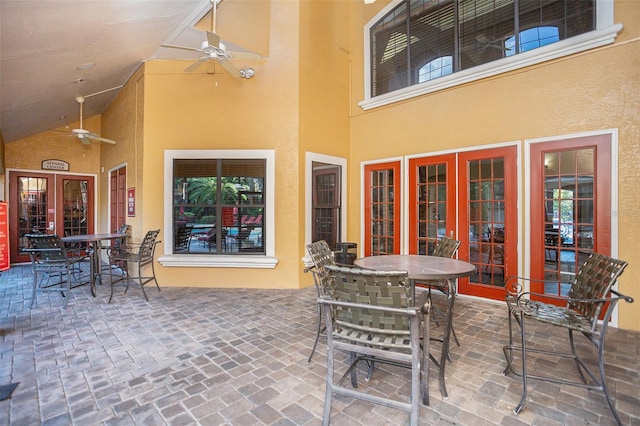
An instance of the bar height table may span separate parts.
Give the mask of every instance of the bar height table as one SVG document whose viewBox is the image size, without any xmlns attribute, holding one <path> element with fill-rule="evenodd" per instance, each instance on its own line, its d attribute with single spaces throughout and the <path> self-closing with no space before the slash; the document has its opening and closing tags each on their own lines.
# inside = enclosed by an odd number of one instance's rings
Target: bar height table
<svg viewBox="0 0 640 426">
<path fill-rule="evenodd" d="M 433 256 L 417 255 L 383 255 L 360 258 L 355 260 L 354 264 L 359 267 L 367 269 L 383 271 L 407 271 L 411 284 L 412 298 L 415 302 L 415 282 L 443 280 L 447 283 L 448 306 L 447 311 L 447 327 L 445 327 L 439 369 L 439 380 L 440 390 L 443 397 L 448 397 L 445 382 L 445 368 L 453 321 L 453 313 L 456 290 L 455 285 L 455 279 L 472 275 L 476 268 L 473 264 L 460 260 Z"/>
<path fill-rule="evenodd" d="M 99 275 L 101 281 L 100 254 L 102 241 L 122 239 L 128 236 L 124 233 L 99 233 L 95 234 L 76 235 L 61 237 L 61 241 L 68 244 L 77 243 L 86 243 L 90 246 L 92 250 L 90 262 L 90 285 L 92 296 L 96 296 L 96 279 Z"/>
</svg>

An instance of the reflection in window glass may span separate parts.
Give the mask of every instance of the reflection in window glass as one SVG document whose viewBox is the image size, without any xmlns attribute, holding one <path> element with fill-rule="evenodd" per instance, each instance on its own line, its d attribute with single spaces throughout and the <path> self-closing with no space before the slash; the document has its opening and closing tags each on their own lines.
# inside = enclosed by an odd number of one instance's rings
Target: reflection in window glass
<svg viewBox="0 0 640 426">
<path fill-rule="evenodd" d="M 419 71 L 418 81 L 421 82 L 428 81 L 440 77 L 444 75 L 451 74 L 453 70 L 452 63 L 452 56 L 447 56 L 445 57 L 437 58 L 423 66 Z"/>
<path fill-rule="evenodd" d="M 599 0 L 551 0 L 539 1 L 519 0 L 402 0 L 369 28 L 371 81 L 370 92 L 373 97 L 495 61 L 592 31 L 596 29 L 596 6 Z"/>
<path fill-rule="evenodd" d="M 173 198 L 174 253 L 204 254 L 209 255 L 232 254 L 265 254 L 264 245 L 264 224 L 265 201 L 264 193 L 266 170 L 266 159 L 174 159 Z"/>
<path fill-rule="evenodd" d="M 559 41 L 559 31 L 557 27 L 545 26 L 547 27 L 541 27 L 531 28 L 520 32 L 519 53 L 524 52 Z M 516 54 L 515 43 L 515 36 L 511 36 L 505 40 L 505 44 L 506 56 L 511 56 Z"/>
</svg>

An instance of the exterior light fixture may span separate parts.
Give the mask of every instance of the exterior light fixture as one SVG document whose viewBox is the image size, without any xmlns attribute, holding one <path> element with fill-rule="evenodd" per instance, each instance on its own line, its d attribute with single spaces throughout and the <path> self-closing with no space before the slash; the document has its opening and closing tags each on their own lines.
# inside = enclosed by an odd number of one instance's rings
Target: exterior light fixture
<svg viewBox="0 0 640 426">
<path fill-rule="evenodd" d="M 239 70 L 242 78 L 250 79 L 251 78 L 255 75 L 255 72 L 253 68 L 243 68 Z"/>
</svg>

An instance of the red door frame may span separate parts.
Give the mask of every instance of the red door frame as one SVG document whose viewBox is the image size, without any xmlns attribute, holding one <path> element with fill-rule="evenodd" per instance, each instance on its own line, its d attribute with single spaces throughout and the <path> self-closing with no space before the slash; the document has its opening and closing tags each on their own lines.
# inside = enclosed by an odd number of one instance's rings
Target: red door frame
<svg viewBox="0 0 640 426">
<path fill-rule="evenodd" d="M 594 240 L 593 251 L 607 255 L 611 255 L 611 219 L 610 215 L 611 207 L 611 170 L 612 166 L 611 139 L 611 134 L 603 134 L 530 144 L 530 154 L 531 162 L 530 166 L 531 198 L 530 207 L 531 241 L 530 262 L 531 278 L 542 280 L 544 276 L 544 253 L 544 242 L 543 233 L 545 217 L 544 203 L 538 200 L 544 200 L 544 153 L 585 148 L 595 148 L 594 162 L 595 166 L 594 177 L 595 204 L 594 209 L 594 229 L 593 236 Z M 538 293 L 544 293 L 544 284 L 532 282 L 530 291 Z"/>
<path fill-rule="evenodd" d="M 446 182 L 446 216 L 448 219 L 446 223 L 446 232 L 447 236 L 455 236 L 456 224 L 456 168 L 456 154 L 447 154 L 430 157 L 413 158 L 409 160 L 409 176 L 408 180 L 409 196 L 408 204 L 409 214 L 408 218 L 410 226 L 408 234 L 409 242 L 409 254 L 418 254 L 418 210 L 417 208 L 419 199 L 418 186 L 418 175 L 417 171 L 418 167 L 441 164 L 445 164 Z"/>
<path fill-rule="evenodd" d="M 88 202 L 88 233 L 94 232 L 95 192 L 95 177 L 91 175 L 72 175 L 53 173 L 46 173 L 16 170 L 9 172 L 9 222 L 11 263 L 22 263 L 31 261 L 29 256 L 19 252 L 20 241 L 18 233 L 19 213 L 17 209 L 18 203 L 18 187 L 17 182 L 20 177 L 30 177 L 47 179 L 47 189 L 46 193 L 47 207 L 47 223 L 54 222 L 55 226 L 54 230 L 49 229 L 43 230 L 48 233 L 53 233 L 64 228 L 64 216 L 62 199 L 63 183 L 65 179 L 70 180 L 87 180 L 89 197 Z"/>
<path fill-rule="evenodd" d="M 518 220 L 517 203 L 518 191 L 517 168 L 517 146 L 512 146 L 462 152 L 458 154 L 458 172 L 459 192 L 458 196 L 459 228 L 459 239 L 461 243 L 458 253 L 459 259 L 468 260 L 470 255 L 469 222 L 469 214 L 468 161 L 504 157 L 504 168 L 505 186 L 504 190 L 505 210 L 505 228 L 503 262 L 505 279 L 511 275 L 517 275 L 518 269 L 518 258 L 517 254 L 518 238 Z M 504 287 L 492 286 L 471 282 L 469 278 L 458 279 L 458 293 L 497 300 L 504 300 L 506 293 Z"/>
<path fill-rule="evenodd" d="M 401 232 L 400 227 L 401 217 L 400 208 L 402 199 L 401 188 L 401 165 L 400 161 L 389 162 L 365 165 L 364 170 L 364 221 L 365 225 L 364 230 L 364 256 L 370 256 L 372 252 L 371 242 L 372 240 L 371 225 L 372 221 L 371 214 L 371 171 L 392 170 L 394 175 L 393 189 L 394 191 L 394 203 L 393 210 L 394 214 L 393 231 L 394 240 L 393 243 L 393 250 L 395 254 L 400 254 L 400 246 Z"/>
</svg>

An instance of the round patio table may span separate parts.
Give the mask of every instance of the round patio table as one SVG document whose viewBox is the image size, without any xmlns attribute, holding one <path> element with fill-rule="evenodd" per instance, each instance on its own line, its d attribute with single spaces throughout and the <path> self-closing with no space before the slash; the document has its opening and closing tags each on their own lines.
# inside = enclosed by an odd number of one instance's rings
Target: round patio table
<svg viewBox="0 0 640 426">
<path fill-rule="evenodd" d="M 437 282 L 445 281 L 446 285 L 446 292 L 448 300 L 447 307 L 447 325 L 444 331 L 440 360 L 438 364 L 439 370 L 439 380 L 440 390 L 443 397 L 448 397 L 445 381 L 445 368 L 453 322 L 453 313 L 456 290 L 455 279 L 470 276 L 476 269 L 473 264 L 460 260 L 435 256 L 415 255 L 392 255 L 372 256 L 356 259 L 354 264 L 362 268 L 381 271 L 407 271 L 411 286 L 412 298 L 415 302 L 415 281 L 429 281 L 428 285 L 440 287 Z"/>
</svg>

